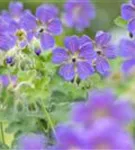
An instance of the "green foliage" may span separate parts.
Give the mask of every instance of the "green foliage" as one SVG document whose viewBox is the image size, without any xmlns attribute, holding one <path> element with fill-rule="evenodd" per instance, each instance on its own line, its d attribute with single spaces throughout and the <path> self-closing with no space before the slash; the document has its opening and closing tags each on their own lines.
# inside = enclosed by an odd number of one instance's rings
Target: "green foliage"
<svg viewBox="0 0 135 150">
<path fill-rule="evenodd" d="M 120 16 L 118 16 L 114 21 L 114 22 L 118 27 L 125 28 L 127 27 L 128 22 L 125 20 Z"/>
</svg>

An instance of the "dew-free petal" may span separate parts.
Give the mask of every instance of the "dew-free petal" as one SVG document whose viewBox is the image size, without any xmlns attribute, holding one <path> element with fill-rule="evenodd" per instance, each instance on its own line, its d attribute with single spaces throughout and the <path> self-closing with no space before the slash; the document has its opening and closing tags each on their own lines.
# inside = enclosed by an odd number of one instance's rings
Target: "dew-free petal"
<svg viewBox="0 0 135 150">
<path fill-rule="evenodd" d="M 54 38 L 49 34 L 45 33 L 41 35 L 41 40 L 40 38 L 41 42 L 40 40 L 41 43 L 41 47 L 44 49 L 48 49 L 53 47 L 55 43 Z"/>
<path fill-rule="evenodd" d="M 62 66 L 61 65 L 59 72 L 59 73 L 65 80 L 69 81 L 73 79 L 75 75 L 74 66 L 73 64 L 66 64 Z"/>
<path fill-rule="evenodd" d="M 61 48 L 57 48 L 53 50 L 53 55 L 52 59 L 53 63 L 59 64 L 62 63 L 68 59 L 68 55 L 66 51 L 64 50 L 66 49 Z"/>
<path fill-rule="evenodd" d="M 77 64 L 77 68 L 78 76 L 82 79 L 84 80 L 85 79 L 89 76 L 93 74 L 95 70 L 94 69 L 89 63 L 85 62 L 78 62 Z"/>
</svg>

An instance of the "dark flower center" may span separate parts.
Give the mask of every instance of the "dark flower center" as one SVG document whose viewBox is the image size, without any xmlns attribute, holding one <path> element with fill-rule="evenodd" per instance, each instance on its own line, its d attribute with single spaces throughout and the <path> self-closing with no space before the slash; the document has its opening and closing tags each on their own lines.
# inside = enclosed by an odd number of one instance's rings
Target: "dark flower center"
<svg viewBox="0 0 135 150">
<path fill-rule="evenodd" d="M 42 28 L 38 31 L 41 33 L 45 32 L 44 31 L 44 29 Z"/>
<path fill-rule="evenodd" d="M 130 38 L 133 38 L 133 34 L 130 32 L 129 34 Z"/>
<path fill-rule="evenodd" d="M 72 58 L 72 62 L 75 63 L 76 62 L 76 58 Z"/>
<path fill-rule="evenodd" d="M 100 55 L 103 53 L 101 51 L 97 51 L 97 54 Z"/>
</svg>

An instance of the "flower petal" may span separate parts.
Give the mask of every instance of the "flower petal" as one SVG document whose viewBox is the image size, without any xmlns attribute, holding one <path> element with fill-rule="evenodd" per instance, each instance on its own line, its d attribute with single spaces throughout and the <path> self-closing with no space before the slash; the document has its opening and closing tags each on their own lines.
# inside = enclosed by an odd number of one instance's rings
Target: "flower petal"
<svg viewBox="0 0 135 150">
<path fill-rule="evenodd" d="M 70 51 L 73 53 L 77 51 L 79 48 L 79 38 L 77 36 L 73 36 L 71 37 L 66 37 L 64 43 L 65 43 L 65 47 Z"/>
<path fill-rule="evenodd" d="M 132 4 L 135 5 L 135 0 L 131 0 Z"/>
<path fill-rule="evenodd" d="M 102 46 L 106 45 L 110 42 L 111 38 L 111 35 L 109 33 L 101 31 L 100 31 L 98 32 L 97 33 L 95 39 L 97 45 Z"/>
<path fill-rule="evenodd" d="M 58 35 L 62 33 L 62 24 L 60 20 L 58 19 L 53 19 L 50 23 L 49 21 L 48 30 L 48 31 L 55 35 Z"/>
<path fill-rule="evenodd" d="M 106 61 L 108 60 L 103 59 L 105 58 L 99 57 L 98 58 L 96 62 L 96 67 L 97 73 L 98 71 L 101 75 L 106 76 L 110 73 L 110 67 L 108 62 Z"/>
<path fill-rule="evenodd" d="M 135 34 L 135 19 L 134 19 L 130 21 L 128 25 L 128 28 L 129 32 L 132 32 L 130 33 Z"/>
<path fill-rule="evenodd" d="M 84 44 L 88 44 L 90 42 L 91 44 L 91 40 L 89 36 L 85 35 L 84 34 L 81 38 L 80 36 L 80 45 L 83 46 Z"/>
<path fill-rule="evenodd" d="M 11 2 L 9 5 L 9 12 L 14 16 L 20 16 L 23 10 L 23 4 L 20 2 Z"/>
<path fill-rule="evenodd" d="M 79 77 L 83 80 L 87 78 L 89 76 L 93 74 L 95 70 L 94 69 L 89 63 L 85 62 L 78 62 L 77 65 L 77 70 Z"/>
<path fill-rule="evenodd" d="M 55 43 L 54 38 L 49 34 L 42 34 L 41 37 L 41 42 L 40 40 L 41 44 L 41 47 L 44 49 L 48 49 L 53 47 Z"/>
<path fill-rule="evenodd" d="M 5 50 L 5 51 L 10 49 L 15 45 L 16 41 L 14 38 L 8 35 L 2 34 L 0 34 L 0 48 L 1 50 Z"/>
<path fill-rule="evenodd" d="M 65 80 L 69 81 L 73 79 L 75 75 L 74 67 L 73 64 L 68 64 L 64 65 L 60 68 L 59 73 Z"/>
<path fill-rule="evenodd" d="M 126 60 L 122 65 L 122 71 L 126 74 L 131 74 L 129 73 L 135 72 L 134 70 L 135 64 L 135 59 L 129 59 L 131 60 Z"/>
<path fill-rule="evenodd" d="M 66 51 L 64 50 L 66 49 L 61 48 L 57 48 L 53 50 L 53 55 L 52 59 L 53 63 L 59 64 L 67 60 L 68 59 L 68 55 Z"/>
<path fill-rule="evenodd" d="M 135 42 L 130 40 L 124 39 L 120 41 L 120 47 L 119 45 L 120 51 L 120 55 L 127 58 L 130 57 L 128 58 L 133 57 L 135 57 Z"/>
<path fill-rule="evenodd" d="M 35 29 L 37 25 L 36 24 L 36 19 L 34 15 L 33 15 L 29 12 L 25 12 L 21 18 L 20 23 L 22 27 L 26 30 L 31 31 Z"/>
<path fill-rule="evenodd" d="M 93 49 L 93 44 L 89 42 L 89 43 L 85 45 L 82 47 L 81 46 L 79 57 L 80 57 L 90 60 L 88 61 L 92 61 L 95 57 L 96 59 L 96 53 Z"/>
<path fill-rule="evenodd" d="M 113 45 L 109 45 L 108 47 L 103 49 L 103 51 L 106 57 L 110 59 L 114 59 L 116 56 L 116 47 Z"/>
<path fill-rule="evenodd" d="M 36 10 L 36 16 L 41 22 L 46 23 L 50 20 L 57 16 L 58 12 L 57 8 L 55 6 L 51 5 L 43 5 L 39 6 Z"/>
<path fill-rule="evenodd" d="M 135 8 L 128 4 L 123 4 L 121 8 L 121 14 L 123 19 L 128 20 L 129 20 L 135 17 Z"/>
</svg>

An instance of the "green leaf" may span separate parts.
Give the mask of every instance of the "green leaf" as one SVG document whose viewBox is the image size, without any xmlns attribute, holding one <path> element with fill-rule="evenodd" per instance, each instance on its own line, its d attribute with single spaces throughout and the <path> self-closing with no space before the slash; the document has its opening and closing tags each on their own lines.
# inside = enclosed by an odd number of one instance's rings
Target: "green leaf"
<svg viewBox="0 0 135 150">
<path fill-rule="evenodd" d="M 128 23 L 126 20 L 125 20 L 120 16 L 118 16 L 114 21 L 114 22 L 117 26 L 122 28 L 126 28 L 126 27 Z"/>
<path fill-rule="evenodd" d="M 8 146 L 0 142 L 0 150 L 8 150 L 10 148 Z"/>
</svg>

